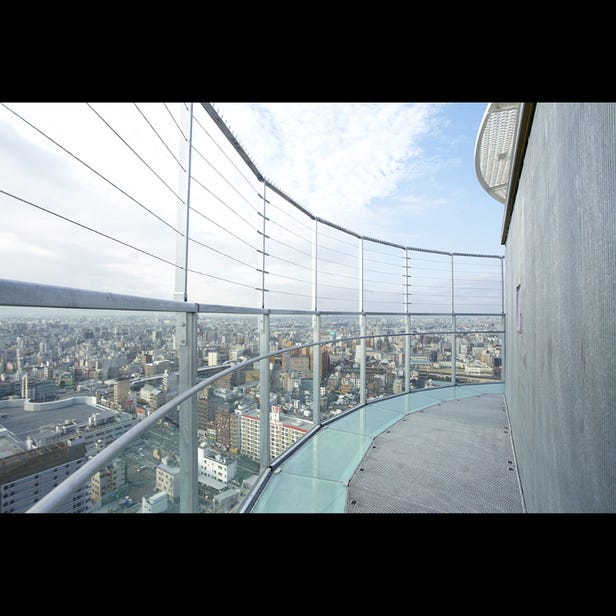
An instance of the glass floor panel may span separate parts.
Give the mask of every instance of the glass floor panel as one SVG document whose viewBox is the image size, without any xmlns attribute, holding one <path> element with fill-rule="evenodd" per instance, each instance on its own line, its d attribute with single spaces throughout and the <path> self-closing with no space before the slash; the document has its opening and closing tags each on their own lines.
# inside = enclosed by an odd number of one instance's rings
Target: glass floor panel
<svg viewBox="0 0 616 616">
<path fill-rule="evenodd" d="M 469 386 L 425 389 L 407 395 L 375 402 L 360 408 L 326 425 L 317 432 L 288 459 L 277 468 L 251 512 L 257 513 L 344 513 L 347 495 L 347 485 L 375 437 L 400 420 L 407 414 L 445 401 L 491 393 L 503 393 L 504 382 Z"/>
<path fill-rule="evenodd" d="M 318 432 L 303 446 L 279 467 L 281 473 L 340 482 L 349 480 L 373 439 L 373 437 L 343 430 L 336 430 L 328 425 Z"/>
<path fill-rule="evenodd" d="M 273 475 L 265 491 L 252 511 L 255 513 L 337 513 L 344 512 L 347 488 L 338 482 L 294 475 L 290 473 L 281 472 Z"/>
</svg>

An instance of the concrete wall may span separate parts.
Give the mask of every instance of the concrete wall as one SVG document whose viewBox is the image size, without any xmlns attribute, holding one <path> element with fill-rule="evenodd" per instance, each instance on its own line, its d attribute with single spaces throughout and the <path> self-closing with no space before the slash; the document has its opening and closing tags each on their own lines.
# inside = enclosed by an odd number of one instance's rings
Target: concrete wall
<svg viewBox="0 0 616 616">
<path fill-rule="evenodd" d="M 528 512 L 616 512 L 616 156 L 616 104 L 541 103 L 537 104 L 506 244 L 506 395 L 523 491 Z M 522 332 L 516 332 L 516 285 L 521 285 Z"/>
</svg>

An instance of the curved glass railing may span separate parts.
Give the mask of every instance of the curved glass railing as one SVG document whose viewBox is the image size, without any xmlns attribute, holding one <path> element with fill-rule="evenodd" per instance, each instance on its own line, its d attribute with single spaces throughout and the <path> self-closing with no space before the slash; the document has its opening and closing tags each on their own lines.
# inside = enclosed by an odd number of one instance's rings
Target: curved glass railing
<svg viewBox="0 0 616 616">
<path fill-rule="evenodd" d="M 247 496 L 267 482 L 269 468 L 301 445 L 302 454 L 293 463 L 301 466 L 306 447 L 327 441 L 325 435 L 367 414 L 367 430 L 381 401 L 412 392 L 413 406 L 425 392 L 503 378 L 505 354 L 503 283 L 503 257 L 415 248 L 365 236 L 313 215 L 262 175 L 211 103 L 208 104 L 93 105 L 53 106 L 3 105 L 1 111 L 15 126 L 15 136 L 44 155 L 49 167 L 64 165 L 80 179 L 78 200 L 44 201 L 56 189 L 64 194 L 63 173 L 45 180 L 27 157 L 14 159 L 32 190 L 25 196 L 16 187 L 4 186 L 0 199 L 10 218 L 27 208 L 34 220 L 23 232 L 23 246 L 47 245 L 49 220 L 76 242 L 62 245 L 64 259 L 80 263 L 79 243 L 97 255 L 96 267 L 73 269 L 70 288 L 39 283 L 39 266 L 28 267 L 31 253 L 15 251 L 14 279 L 0 280 L 0 509 L 4 512 L 51 510 L 105 512 L 167 511 L 212 512 L 244 510 Z M 340 474 L 322 454 L 313 462 L 325 479 Z M 277 509 L 274 478 L 259 507 Z M 126 177 L 100 157 L 103 151 L 123 164 Z M 82 203 L 99 203 L 104 195 L 108 217 Z M 155 150 L 182 137 L 176 157 L 171 149 Z M 355 439 L 353 430 L 341 430 L 340 439 Z M 33 282 L 22 281 L 21 271 L 32 272 Z M 162 190 L 149 192 L 152 181 Z"/>
<path fill-rule="evenodd" d="M 241 512 L 264 513 L 345 513 L 348 501 L 347 488 L 353 475 L 377 436 L 400 421 L 407 415 L 447 401 L 490 393 L 504 393 L 504 383 L 483 383 L 478 385 L 448 386 L 433 389 L 419 390 L 383 400 L 376 400 L 327 422 L 294 450 L 292 454 L 274 462 L 267 476 L 268 480 L 255 487 L 241 507 Z"/>
<path fill-rule="evenodd" d="M 100 383 L 81 382 L 78 393 L 95 394 L 79 398 L 67 396 L 61 401 L 34 403 L 21 400 L 23 417 L 35 406 L 32 418 L 55 412 L 55 434 L 32 445 L 43 455 L 50 444 L 70 443 L 74 451 L 84 443 L 81 466 L 67 477 L 41 498 L 33 494 L 30 512 L 72 511 L 105 512 L 164 512 L 276 511 L 286 507 L 306 509 L 306 497 L 289 500 L 288 488 L 279 493 L 277 484 L 294 480 L 299 491 L 307 478 L 326 481 L 321 489 L 330 490 L 334 480 L 337 494 L 376 432 L 399 420 L 404 414 L 452 395 L 466 395 L 474 391 L 472 384 L 461 388 L 458 394 L 451 384 L 500 380 L 500 370 L 483 363 L 485 374 L 453 371 L 451 362 L 439 361 L 440 352 L 432 351 L 404 359 L 404 348 L 417 349 L 422 341 L 439 348 L 461 344 L 458 338 L 485 345 L 484 354 L 499 347 L 503 328 L 492 329 L 494 316 L 481 328 L 472 329 L 462 319 L 463 331 L 433 329 L 419 332 L 403 332 L 377 314 L 367 318 L 388 327 L 386 333 L 332 337 L 313 342 L 303 342 L 250 358 L 238 357 L 200 370 L 199 382 L 176 396 L 178 376 L 167 368 L 162 374 L 131 379 L 124 387 L 116 380 L 105 395 Z M 189 440 L 198 440 L 196 448 L 182 447 L 181 404 L 192 403 L 189 413 L 195 418 Z M 227 324 L 246 334 L 256 323 L 255 316 L 233 314 Z M 291 327 L 299 332 L 304 319 L 304 337 L 309 335 L 307 319 L 315 315 L 296 315 L 293 326 L 280 314 L 274 330 Z M 310 511 L 328 511 L 336 500 L 317 496 L 310 501 Z M 160 337 L 175 337 L 178 322 L 156 312 L 168 329 Z M 268 478 L 268 486 L 257 506 L 251 493 Z M 150 329 L 159 332 L 152 324 L 153 314 L 132 312 L 131 320 L 150 319 Z M 52 460 L 41 467 L 41 475 L 58 474 Z M 84 306 L 95 301 L 96 295 L 84 291 L 80 303 Z M 268 405 L 261 405 L 262 381 L 267 381 Z M 349 359 L 332 362 L 339 348 L 345 348 Z M 87 419 L 74 417 L 78 403 L 86 409 Z M 116 327 L 120 337 L 129 337 L 126 324 Z M 82 314 L 74 318 L 87 330 L 88 322 Z M 46 289 L 50 296 L 65 294 L 65 290 Z M 322 378 L 314 385 L 315 362 Z M 71 331 L 70 318 L 64 315 L 65 331 Z M 183 484 L 182 477 L 192 471 L 192 481 Z M 204 324 L 211 322 L 211 313 L 204 315 Z M 265 423 L 263 407 L 271 411 Z M 162 397 L 154 382 L 168 394 Z M 426 330 L 426 322 L 416 329 Z M 146 365 L 151 372 L 155 362 Z M 291 463 L 289 452 L 296 452 Z"/>
</svg>

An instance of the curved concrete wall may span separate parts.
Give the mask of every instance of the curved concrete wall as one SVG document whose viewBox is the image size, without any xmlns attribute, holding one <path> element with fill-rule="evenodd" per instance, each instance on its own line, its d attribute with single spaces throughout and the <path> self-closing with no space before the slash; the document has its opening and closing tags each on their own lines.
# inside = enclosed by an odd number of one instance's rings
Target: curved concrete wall
<svg viewBox="0 0 616 616">
<path fill-rule="evenodd" d="M 506 378 L 505 391 L 527 512 L 616 512 L 616 361 L 616 104 L 538 103 L 536 108 L 506 243 Z M 521 331 L 517 331 L 516 290 L 520 284 Z"/>
</svg>

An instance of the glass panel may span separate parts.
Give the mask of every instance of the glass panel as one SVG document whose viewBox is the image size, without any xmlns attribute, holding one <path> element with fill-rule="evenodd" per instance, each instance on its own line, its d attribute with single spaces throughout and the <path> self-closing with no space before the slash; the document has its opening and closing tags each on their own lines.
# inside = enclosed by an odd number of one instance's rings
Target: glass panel
<svg viewBox="0 0 616 616">
<path fill-rule="evenodd" d="M 364 304 L 365 311 L 402 312 L 405 306 L 405 277 L 406 271 L 404 265 L 405 251 L 401 248 L 397 248 L 367 240 L 363 242 Z"/>
<path fill-rule="evenodd" d="M 496 258 L 456 256 L 454 258 L 454 303 L 455 311 L 459 313 L 502 313 L 502 293 L 501 260 Z"/>
<path fill-rule="evenodd" d="M 349 234 L 319 222 L 318 228 L 317 267 L 318 300 L 317 305 L 320 310 L 337 311 L 352 311 L 359 310 L 359 240 Z"/>
<path fill-rule="evenodd" d="M 405 318 L 383 316 L 367 318 L 367 335 L 374 334 L 374 338 L 368 338 L 366 342 L 367 368 L 367 398 L 369 399 L 403 393 L 405 384 L 404 374 L 405 366 L 405 336 L 395 334 L 403 334 L 406 330 Z"/>
<path fill-rule="evenodd" d="M 321 320 L 321 340 L 329 339 L 330 343 L 323 346 L 323 352 L 327 353 L 328 365 L 327 374 L 324 378 L 323 386 L 325 390 L 321 407 L 321 419 L 325 420 L 359 404 L 359 340 L 349 339 L 360 335 L 359 321 L 356 316 L 343 316 L 323 316 Z"/>
<path fill-rule="evenodd" d="M 344 483 L 349 480 L 372 440 L 371 437 L 334 429 L 330 426 L 326 426 L 316 434 L 287 460 L 283 463 L 266 487 L 254 511 L 260 512 L 344 512 L 346 489 Z"/>
<path fill-rule="evenodd" d="M 335 482 L 308 477 L 293 475 L 282 472 L 273 476 L 253 510 L 254 513 L 343 513 L 346 502 L 346 487 L 341 484 Z"/>
<path fill-rule="evenodd" d="M 199 447 L 198 452 L 199 510 L 203 513 L 233 511 L 257 478 L 260 468 L 261 436 L 261 417 L 259 396 L 260 384 L 258 363 L 253 363 L 235 372 L 221 377 L 205 387 L 198 399 L 199 429 Z M 276 443 L 270 442 L 270 451 L 276 455 Z M 233 361 L 241 360 L 242 356 Z"/>
<path fill-rule="evenodd" d="M 282 466 L 282 471 L 289 474 L 306 476 L 342 482 L 350 478 L 358 462 L 362 457 L 371 441 L 371 437 L 348 431 L 336 429 L 333 424 L 325 427 L 317 433 L 288 460 Z"/>
<path fill-rule="evenodd" d="M 277 412 L 281 413 L 281 417 L 301 419 L 309 430 L 312 426 L 313 363 L 311 347 L 293 348 L 297 345 L 306 344 L 312 342 L 312 322 L 311 317 L 301 316 L 272 316 L 270 324 L 270 346 L 271 350 L 279 349 L 283 351 L 272 360 L 271 403 L 278 408 Z"/>
<path fill-rule="evenodd" d="M 503 318 L 499 315 L 476 317 L 461 317 L 455 321 L 457 330 L 465 332 L 457 335 L 457 354 L 458 364 L 457 383 L 465 383 L 496 381 L 500 380 L 502 375 L 503 343 L 504 338 L 503 327 Z"/>
<path fill-rule="evenodd" d="M 333 431 L 342 432 L 350 432 L 362 436 L 375 437 L 402 418 L 404 414 L 404 409 L 399 401 L 394 407 L 393 400 L 392 404 L 388 406 L 383 402 L 370 404 L 365 407 L 351 413 L 333 423 L 329 426 Z"/>
<path fill-rule="evenodd" d="M 20 487 L 11 497 L 2 501 L 2 512 L 24 512 L 75 471 L 135 425 L 156 411 L 178 392 L 178 349 L 175 314 L 165 313 L 29 308 L 1 308 L 0 347 L 2 385 L 0 407 L 2 484 L 17 482 Z M 57 511 L 65 512 L 141 511 L 142 498 L 160 492 L 159 467 L 179 467 L 178 412 L 170 411 L 154 426 L 137 438 L 118 456 L 101 469 Z M 170 491 L 167 509 L 173 512 L 178 492 Z"/>
<path fill-rule="evenodd" d="M 160 140 L 165 138 L 175 152 L 179 134 L 161 103 L 100 103 L 12 103 L 3 110 L 1 121 L 3 132 L 7 137 L 0 146 L 10 166 L 3 179 L 3 189 L 12 196 L 1 194 L 3 266 L 8 279 L 65 286 L 70 278 L 70 286 L 123 294 L 169 298 L 174 283 L 177 239 L 177 178 L 182 169 Z M 159 138 L 145 120 L 144 115 L 159 134 Z M 39 173 L 40 169 L 54 170 L 47 175 Z"/>
<path fill-rule="evenodd" d="M 451 256 L 415 250 L 410 249 L 408 253 L 409 273 L 410 277 L 409 282 L 410 311 L 416 313 L 451 313 L 452 309 L 451 300 L 452 289 Z"/>
<path fill-rule="evenodd" d="M 90 483 L 94 513 L 107 513 L 178 512 L 180 491 L 179 413 L 176 407 L 170 410 L 150 428 L 137 437 L 117 456 L 92 476 Z M 126 325 L 121 324 L 117 330 L 121 335 L 120 348 L 127 346 L 135 356 L 128 391 L 124 381 L 120 380 L 113 386 L 113 400 L 107 395 L 108 403 L 113 409 L 116 405 L 134 415 L 137 421 L 143 421 L 178 393 L 179 373 L 178 341 L 175 336 L 176 324 L 176 315 L 162 315 L 157 324 L 156 315 L 134 314 L 126 315 L 129 320 Z M 121 319 L 121 313 L 112 313 L 116 319 Z M 105 404 L 104 395 L 100 403 Z"/>
<path fill-rule="evenodd" d="M 460 392 L 466 392 L 467 388 L 470 391 L 474 392 L 473 395 L 478 395 L 490 393 L 504 393 L 504 382 L 500 382 L 490 383 L 485 383 L 479 384 L 475 386 L 462 387 L 458 388 Z"/>
<path fill-rule="evenodd" d="M 411 391 L 447 385 L 451 384 L 451 335 L 447 333 L 441 333 L 447 330 L 430 332 L 411 336 L 411 357 L 410 361 L 411 379 Z"/>
<path fill-rule="evenodd" d="M 221 377 L 204 387 L 197 400 L 198 411 L 199 465 L 199 507 L 201 512 L 219 512 L 232 511 L 245 495 L 258 476 L 260 464 L 260 375 L 258 362 L 253 362 L 241 369 Z M 200 314 L 199 319 L 197 344 L 199 359 L 198 381 L 214 376 L 229 367 L 258 356 L 260 351 L 258 316 L 220 314 Z M 270 452 L 277 452 L 276 448 L 270 441 Z"/>
<path fill-rule="evenodd" d="M 275 307 L 281 309 L 311 309 L 312 291 L 312 220 L 272 190 L 267 189 L 267 203 L 266 209 L 268 221 L 266 221 L 266 259 L 265 264 L 267 293 L 265 299 L 266 307 Z M 259 249 L 263 248 L 259 239 Z"/>
<path fill-rule="evenodd" d="M 192 136 L 190 211 L 189 274 L 189 299 L 196 302 L 261 307 L 262 293 L 262 277 L 257 268 L 263 269 L 261 255 L 255 258 L 255 248 L 262 249 L 263 217 L 263 186 L 250 171 L 243 160 L 201 105 L 195 103 Z"/>
</svg>

